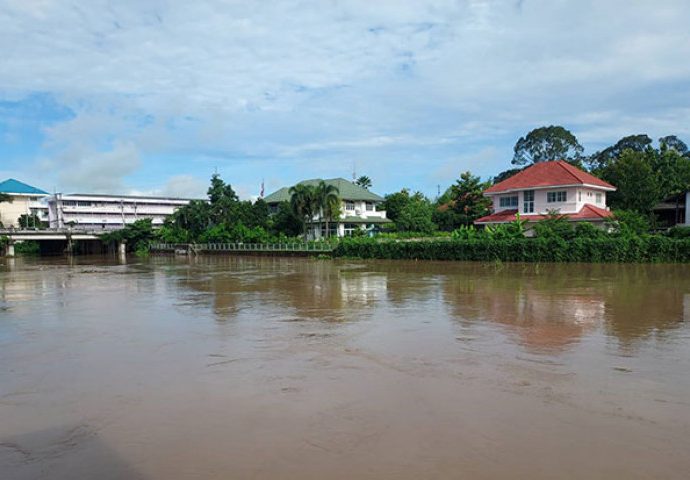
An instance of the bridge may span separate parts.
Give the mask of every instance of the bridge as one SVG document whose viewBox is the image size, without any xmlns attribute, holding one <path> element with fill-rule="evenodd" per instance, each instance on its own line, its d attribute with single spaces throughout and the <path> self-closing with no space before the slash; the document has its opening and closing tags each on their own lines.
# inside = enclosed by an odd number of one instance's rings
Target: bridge
<svg viewBox="0 0 690 480">
<path fill-rule="evenodd" d="M 5 256 L 14 256 L 14 244 L 26 241 L 36 241 L 40 243 L 42 252 L 52 253 L 71 252 L 73 248 L 74 242 L 97 242 L 100 248 L 100 236 L 105 232 L 101 231 L 69 228 L 57 229 L 11 229 L 0 229 L 0 239 L 5 241 L 0 244 L 5 243 L 4 252 Z"/>
</svg>

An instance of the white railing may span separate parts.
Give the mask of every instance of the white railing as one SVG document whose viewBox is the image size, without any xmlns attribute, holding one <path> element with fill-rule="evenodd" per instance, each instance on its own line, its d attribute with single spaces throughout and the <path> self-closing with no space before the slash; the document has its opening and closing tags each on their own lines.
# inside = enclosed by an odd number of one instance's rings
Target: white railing
<svg viewBox="0 0 690 480">
<path fill-rule="evenodd" d="M 151 245 L 149 250 L 163 252 L 174 252 L 183 250 L 187 252 L 287 252 L 313 252 L 317 253 L 326 252 L 332 252 L 333 246 L 324 242 L 317 243 L 218 243 L 196 244 L 168 244 L 164 243 Z"/>
</svg>

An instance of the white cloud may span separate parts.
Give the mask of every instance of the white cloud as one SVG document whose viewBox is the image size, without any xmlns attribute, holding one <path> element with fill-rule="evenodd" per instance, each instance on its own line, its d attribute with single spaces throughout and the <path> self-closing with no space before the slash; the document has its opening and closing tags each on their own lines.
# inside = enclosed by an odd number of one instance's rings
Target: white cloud
<svg viewBox="0 0 690 480">
<path fill-rule="evenodd" d="M 131 143 L 116 142 L 111 149 L 104 151 L 97 151 L 83 144 L 74 144 L 62 152 L 58 157 L 42 161 L 42 168 L 48 172 L 56 172 L 57 186 L 58 190 L 65 192 L 90 193 L 121 193 L 125 185 L 124 178 L 136 171 L 140 164 L 140 155 L 135 145 Z"/>
<path fill-rule="evenodd" d="M 619 135 L 649 130 L 652 135 L 686 132 L 690 77 L 690 11 L 685 0 L 668 0 L 655 2 L 526 0 L 482 1 L 433 0 L 406 2 L 395 0 L 290 1 L 202 0 L 194 2 L 89 1 L 85 2 L 7 0 L 0 5 L 0 45 L 11 45 L 0 57 L 0 97 L 17 99 L 30 92 L 49 92 L 75 113 L 45 129 L 44 156 L 72 161 L 76 174 L 60 177 L 81 187 L 119 188 L 153 156 L 170 153 L 197 158 L 208 154 L 249 186 L 265 173 L 247 164 L 278 160 L 270 166 L 290 170 L 289 181 L 299 174 L 349 171 L 352 161 L 362 162 L 385 178 L 402 163 L 416 182 L 433 182 L 429 171 L 440 171 L 460 158 L 475 159 L 475 152 L 495 147 L 495 157 L 510 162 L 510 146 L 520 134 L 543 124 L 566 124 L 587 143 L 614 142 Z M 109 155 L 125 152 L 113 175 L 100 175 Z M 488 176 L 495 164 L 478 158 L 466 167 Z"/>
</svg>

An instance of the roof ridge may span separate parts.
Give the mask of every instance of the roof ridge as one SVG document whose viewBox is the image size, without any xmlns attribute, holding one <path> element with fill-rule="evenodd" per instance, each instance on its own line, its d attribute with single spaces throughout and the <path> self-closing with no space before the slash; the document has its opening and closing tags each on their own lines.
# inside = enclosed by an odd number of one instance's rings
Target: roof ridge
<svg viewBox="0 0 690 480">
<path fill-rule="evenodd" d="M 569 167 L 573 167 L 569 163 L 564 160 L 561 159 L 556 161 L 558 165 L 577 181 L 583 184 L 585 183 L 584 180 L 574 173 Z"/>
</svg>

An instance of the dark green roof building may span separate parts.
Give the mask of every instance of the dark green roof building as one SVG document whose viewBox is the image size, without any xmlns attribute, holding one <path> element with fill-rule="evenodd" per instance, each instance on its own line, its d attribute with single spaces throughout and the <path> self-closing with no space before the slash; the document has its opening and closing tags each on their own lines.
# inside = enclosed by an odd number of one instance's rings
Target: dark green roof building
<svg viewBox="0 0 690 480">
<path fill-rule="evenodd" d="M 306 180 L 298 183 L 301 184 L 315 186 L 322 181 L 329 185 L 333 185 L 338 189 L 340 198 L 345 201 L 364 201 L 377 203 L 385 201 L 382 197 L 371 192 L 364 188 L 359 186 L 348 180 L 341 178 L 333 179 L 316 179 Z M 263 198 L 269 204 L 275 204 L 290 200 L 289 187 L 284 187 Z"/>
</svg>

